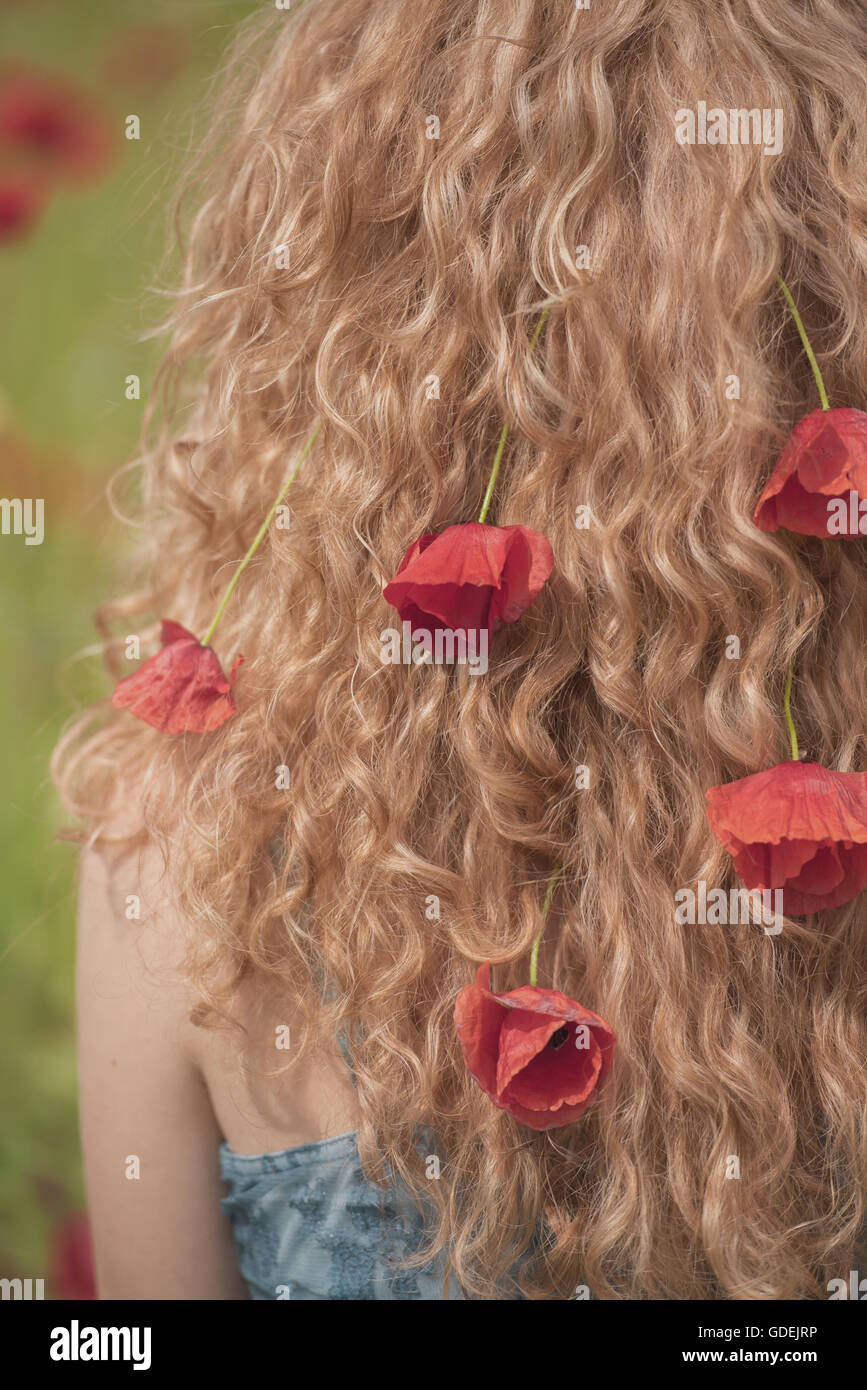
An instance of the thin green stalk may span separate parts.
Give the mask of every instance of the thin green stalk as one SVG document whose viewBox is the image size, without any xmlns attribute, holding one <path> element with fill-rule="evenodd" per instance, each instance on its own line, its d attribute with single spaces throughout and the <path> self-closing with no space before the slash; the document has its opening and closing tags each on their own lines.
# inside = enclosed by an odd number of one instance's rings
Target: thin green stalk
<svg viewBox="0 0 867 1390">
<path fill-rule="evenodd" d="M 548 881 L 546 894 L 542 910 L 542 925 L 533 945 L 530 964 L 530 977 L 529 982 L 532 987 L 537 986 L 538 970 L 538 955 L 547 917 L 554 891 L 556 880 L 562 866 L 561 861 L 557 860 Z"/>
<path fill-rule="evenodd" d="M 319 421 L 308 439 L 300 456 L 274 502 L 249 548 L 234 574 L 223 596 L 216 613 L 201 644 L 204 648 L 209 645 L 215 629 L 226 608 L 228 602 L 241 575 L 255 553 L 268 530 L 279 506 L 289 489 L 322 427 L 323 422 Z"/>
<path fill-rule="evenodd" d="M 790 738 L 793 761 L 799 761 L 800 757 L 798 742 L 791 712 L 791 694 L 793 682 L 794 666 L 794 655 L 790 661 L 784 693 L 784 712 Z"/>
<path fill-rule="evenodd" d="M 500 467 L 508 432 L 508 422 L 502 428 L 497 447 L 489 480 L 478 520 L 480 524 L 485 522 L 490 506 Z M 550 309 L 549 305 L 540 316 L 530 346 L 530 354 L 532 354 Z"/>
<path fill-rule="evenodd" d="M 828 398 L 820 370 L 794 299 L 782 276 L 778 274 L 777 279 L 785 297 L 795 322 L 816 381 L 823 410 L 827 411 L 830 407 Z"/>
</svg>

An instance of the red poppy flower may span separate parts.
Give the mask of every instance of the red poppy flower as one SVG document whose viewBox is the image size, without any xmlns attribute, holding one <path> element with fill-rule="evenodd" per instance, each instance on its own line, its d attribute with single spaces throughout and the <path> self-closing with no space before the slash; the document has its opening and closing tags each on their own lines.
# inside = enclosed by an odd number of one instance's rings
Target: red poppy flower
<svg viewBox="0 0 867 1390">
<path fill-rule="evenodd" d="M 20 158 L 30 159 L 52 175 L 72 181 L 86 180 L 102 173 L 111 156 L 114 142 L 110 126 L 100 111 L 64 82 L 56 78 L 25 72 L 7 72 L 0 78 L 0 148 Z"/>
<path fill-rule="evenodd" d="M 47 191 L 44 181 L 29 170 L 19 168 L 0 170 L 0 243 L 12 241 L 28 235 L 32 230 L 44 206 Z"/>
<path fill-rule="evenodd" d="M 97 1293 L 91 1237 L 87 1217 L 82 1213 L 76 1213 L 67 1217 L 57 1226 L 52 1235 L 50 1245 L 50 1276 L 49 1283 L 52 1296 L 59 1300 L 96 1300 Z"/>
<path fill-rule="evenodd" d="M 194 636 L 178 623 L 165 619 L 161 631 L 162 650 L 148 660 L 135 672 L 118 683 L 112 698 L 112 705 L 117 709 L 128 708 L 133 715 L 155 728 L 171 734 L 214 731 L 236 713 L 236 706 L 230 693 L 237 669 L 243 660 L 243 656 L 236 656 L 230 675 L 226 677 L 212 649 L 199 643 Z"/>
<path fill-rule="evenodd" d="M 737 874 L 748 889 L 782 889 L 785 914 L 795 916 L 839 906 L 857 896 L 867 884 L 867 773 L 842 773 L 829 770 L 819 764 L 790 761 L 731 783 L 711 788 L 706 794 L 710 827 L 732 857 Z"/>
<path fill-rule="evenodd" d="M 538 1131 L 573 1123 L 587 1107 L 612 1063 L 615 1038 L 610 1026 L 601 1018 L 560 992 L 527 985 L 500 995 L 489 989 L 490 965 L 480 966 L 474 984 L 462 988 L 456 1002 L 454 1021 L 469 1072 L 497 1107 L 508 1110 L 517 1120 Z"/>
<path fill-rule="evenodd" d="M 867 413 L 851 408 L 824 409 L 819 408 L 800 420 L 793 430 L 756 507 L 753 520 L 761 530 L 771 532 L 781 527 L 800 534 L 825 537 L 842 533 L 829 530 L 829 500 L 838 499 L 848 503 L 850 491 L 867 500 Z"/>
<path fill-rule="evenodd" d="M 384 597 L 412 627 L 434 631 L 445 628 L 466 633 L 468 629 L 496 631 L 502 624 L 514 622 L 533 603 L 553 570 L 553 552 L 545 535 L 522 526 L 497 527 L 475 522 L 450 526 L 444 532 L 425 534 L 406 551 L 395 577 L 384 587 Z"/>
</svg>

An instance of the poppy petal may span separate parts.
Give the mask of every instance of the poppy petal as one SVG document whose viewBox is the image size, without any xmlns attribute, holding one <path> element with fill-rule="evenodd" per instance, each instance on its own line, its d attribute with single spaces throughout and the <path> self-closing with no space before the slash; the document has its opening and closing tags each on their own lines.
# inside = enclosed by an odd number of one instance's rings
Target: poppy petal
<svg viewBox="0 0 867 1390">
<path fill-rule="evenodd" d="M 516 1101 L 531 1110 L 556 1110 L 564 1105 L 573 1106 L 587 1100 L 595 1088 L 602 1065 L 602 1054 L 591 1031 L 587 1048 L 576 1046 L 577 1033 L 574 1025 L 567 1028 L 567 1038 L 556 1051 L 550 1045 L 550 1036 L 540 1050 L 511 1075 L 508 1083 L 500 1088 L 501 1098 Z M 512 1014 L 504 1029 L 501 1045 L 501 1060 L 509 1045 L 507 1031 L 521 1014 Z"/>
<path fill-rule="evenodd" d="M 492 1096 L 497 1090 L 496 1064 L 499 1036 L 505 1016 L 504 1012 L 488 989 L 490 966 L 486 964 L 479 968 L 475 984 L 465 987 L 458 995 L 455 1007 L 454 1020 L 468 1070 L 483 1090 Z"/>
</svg>

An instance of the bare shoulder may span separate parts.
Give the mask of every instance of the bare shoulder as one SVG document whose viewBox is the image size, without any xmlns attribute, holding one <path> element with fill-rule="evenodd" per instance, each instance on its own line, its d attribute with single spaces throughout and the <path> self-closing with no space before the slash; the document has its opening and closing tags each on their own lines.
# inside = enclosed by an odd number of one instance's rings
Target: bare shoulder
<svg viewBox="0 0 867 1390">
<path fill-rule="evenodd" d="M 80 1046 L 84 1064 L 90 1046 L 102 1048 L 107 1037 L 113 1038 L 137 1073 L 128 1083 L 140 1089 L 150 1075 L 179 1086 L 185 1073 L 191 1073 L 203 1087 L 220 1134 L 237 1152 L 248 1153 L 276 1150 L 345 1132 L 358 1124 L 357 1098 L 339 1047 L 294 1056 L 305 1027 L 302 1019 L 270 980 L 249 974 L 234 986 L 226 1005 L 230 1016 L 212 1026 L 197 1026 L 191 1017 L 201 997 L 186 968 L 195 924 L 185 921 L 176 906 L 169 873 L 156 846 L 149 844 L 89 851 L 82 858 L 78 957 Z"/>
<path fill-rule="evenodd" d="M 104 845 L 83 850 L 80 865 L 76 984 L 81 1130 L 89 1206 L 101 1297 L 127 1298 L 242 1298 L 245 1290 L 236 1266 L 230 1231 L 220 1206 L 219 1146 L 222 1136 L 194 1051 L 190 1009 L 194 999 L 184 971 L 188 934 L 172 902 L 168 877 L 158 849 L 148 841 L 133 845 Z"/>
<path fill-rule="evenodd" d="M 131 1026 L 141 1026 L 143 1010 L 149 1015 L 154 1026 L 166 1031 L 182 1057 L 192 1060 L 194 1031 L 188 1017 L 195 1000 L 183 968 L 190 943 L 187 928 L 172 900 L 169 879 L 158 848 L 149 840 L 137 845 L 89 847 L 82 851 L 79 870 L 78 947 L 77 953 L 79 1000 L 83 994 L 103 1011 L 112 1009 L 112 1000 L 120 1012 L 118 1022 L 127 1017 Z"/>
</svg>

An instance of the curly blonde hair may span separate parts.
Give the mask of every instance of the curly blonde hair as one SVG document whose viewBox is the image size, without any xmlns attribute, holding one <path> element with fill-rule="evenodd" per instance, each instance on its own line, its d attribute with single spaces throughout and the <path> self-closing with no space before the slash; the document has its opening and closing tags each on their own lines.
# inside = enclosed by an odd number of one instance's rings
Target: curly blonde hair
<svg viewBox="0 0 867 1390">
<path fill-rule="evenodd" d="M 134 772 L 143 835 L 164 850 L 179 910 L 196 927 L 189 963 L 205 1024 L 230 1011 L 238 980 L 255 974 L 307 1016 L 306 1049 L 344 1024 L 351 1031 L 361 1110 L 360 1149 L 373 1179 L 392 1171 L 435 1204 L 429 1253 L 443 1249 L 471 1297 L 569 1298 L 580 1280 L 602 1298 L 826 1298 L 826 1280 L 848 1272 L 864 1227 L 867 1131 L 865 898 L 766 935 L 758 926 L 675 926 L 673 893 L 682 885 L 736 883 L 705 818 L 705 789 L 789 757 L 781 708 L 786 665 L 796 651 L 798 733 L 811 758 L 842 770 L 864 767 L 867 565 L 862 545 L 759 532 L 750 514 L 787 432 L 816 403 L 814 381 L 774 277 L 794 287 L 834 403 L 858 405 L 867 397 L 867 125 L 862 121 L 867 18 L 860 0 L 628 0 L 584 10 L 565 0 L 311 0 L 244 25 L 226 68 L 194 171 L 170 341 L 144 431 L 139 591 L 100 611 L 109 671 L 129 674 L 120 652 L 131 615 L 174 618 L 199 635 L 317 417 L 325 424 L 288 497 L 291 526 L 273 530 L 242 578 L 214 639 L 224 665 L 243 651 L 235 716 L 214 734 L 171 740 L 103 704 L 75 718 L 55 754 L 57 782 L 90 839 L 111 838 L 109 810 Z M 524 983 L 546 878 L 556 857 L 564 864 L 540 976 L 609 1020 L 619 1040 L 615 1067 L 594 1107 L 573 1127 L 533 1133 L 493 1106 L 466 1073 L 451 1021 L 456 993 L 490 959 L 498 990 Z M 380 631 L 396 622 L 381 593 L 413 538 L 477 516 L 502 422 L 511 430 L 489 523 L 529 525 L 551 538 L 556 572 L 533 608 L 494 639 L 489 671 L 380 664 Z M 759 145 L 683 146 L 675 136 L 675 112 L 699 104 L 781 110 L 784 148 L 771 157 Z M 434 1133 L 445 1159 L 439 1183 L 426 1180 L 418 1130 Z M 547 327 L 530 358 L 532 327 L 548 304 Z M 291 769 L 291 790 L 274 785 L 278 765 Z M 576 788 L 575 765 L 590 768 L 590 788 Z"/>
</svg>

